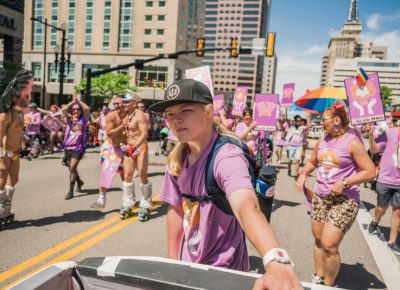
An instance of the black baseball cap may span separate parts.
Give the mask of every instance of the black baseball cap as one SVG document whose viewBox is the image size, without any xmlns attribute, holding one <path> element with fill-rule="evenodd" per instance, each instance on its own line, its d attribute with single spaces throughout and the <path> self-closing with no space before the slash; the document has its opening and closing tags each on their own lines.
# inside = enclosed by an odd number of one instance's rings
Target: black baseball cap
<svg viewBox="0 0 400 290">
<path fill-rule="evenodd" d="M 164 101 L 161 101 L 149 107 L 149 109 L 158 112 L 163 112 L 169 107 L 174 105 L 188 103 L 213 104 L 212 94 L 206 85 L 198 81 L 191 79 L 185 79 L 176 82 L 170 85 L 166 90 L 164 94 Z"/>
</svg>

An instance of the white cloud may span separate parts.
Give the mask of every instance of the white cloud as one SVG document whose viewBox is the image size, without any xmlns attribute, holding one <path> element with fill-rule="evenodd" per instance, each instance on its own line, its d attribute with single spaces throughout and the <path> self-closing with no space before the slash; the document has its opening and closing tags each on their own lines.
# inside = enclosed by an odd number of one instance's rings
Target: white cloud
<svg viewBox="0 0 400 290">
<path fill-rule="evenodd" d="M 376 34 L 371 32 L 370 33 L 366 33 L 363 38 L 372 42 L 376 46 L 384 46 L 388 47 L 388 59 L 391 60 L 399 61 L 400 59 L 400 49 L 399 51 L 400 43 L 400 29 L 397 30 L 389 31 L 388 32 Z"/>
<path fill-rule="evenodd" d="M 282 95 L 283 84 L 286 83 L 295 82 L 295 91 L 294 95 L 296 99 L 304 95 L 307 89 L 314 89 L 320 87 L 320 76 L 323 52 L 325 53 L 326 47 L 316 44 L 314 44 L 307 49 L 294 51 L 290 50 L 286 51 L 281 51 L 278 56 L 277 81 L 275 91 L 275 93 Z"/>
<path fill-rule="evenodd" d="M 378 13 L 374 13 L 376 14 L 369 15 L 367 18 L 367 27 L 372 30 L 378 30 L 380 26 L 380 23 L 382 19 L 382 15 Z"/>
</svg>

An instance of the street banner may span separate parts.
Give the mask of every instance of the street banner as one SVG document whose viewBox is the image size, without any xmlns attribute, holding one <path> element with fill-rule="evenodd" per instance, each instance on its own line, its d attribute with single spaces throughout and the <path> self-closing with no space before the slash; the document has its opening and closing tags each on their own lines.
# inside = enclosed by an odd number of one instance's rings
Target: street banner
<svg viewBox="0 0 400 290">
<path fill-rule="evenodd" d="M 266 130 L 267 131 L 276 131 L 277 113 L 279 106 L 279 95 L 275 94 L 256 94 L 255 97 L 253 112 L 253 120 L 257 122 L 257 125 L 254 130 L 262 131 Z"/>
<path fill-rule="evenodd" d="M 283 106 L 289 106 L 293 104 L 293 94 L 295 86 L 295 83 L 288 83 L 283 85 L 283 94 L 281 102 L 282 107 Z"/>
<path fill-rule="evenodd" d="M 224 107 L 224 96 L 222 95 L 215 95 L 213 98 L 213 104 L 214 114 L 218 115 L 220 110 Z"/>
<path fill-rule="evenodd" d="M 349 107 L 351 122 L 352 125 L 362 124 L 380 121 L 384 121 L 385 119 L 383 103 L 382 103 L 380 91 L 380 86 L 378 74 L 369 74 L 366 83 L 362 86 L 357 82 L 357 78 L 345 79 L 345 85 L 346 91 L 349 103 Z"/>
<path fill-rule="evenodd" d="M 237 116 L 242 116 L 244 108 L 246 104 L 247 94 L 247 87 L 239 86 L 237 87 L 236 87 L 233 101 L 232 108 L 232 115 Z"/>
<path fill-rule="evenodd" d="M 45 127 L 49 130 L 53 132 L 58 132 L 62 127 L 62 126 L 61 122 L 57 119 L 50 115 L 47 115 L 42 121 L 42 125 Z"/>
<path fill-rule="evenodd" d="M 189 69 L 185 70 L 185 74 L 187 79 L 193 79 L 197 81 L 201 82 L 207 86 L 211 92 L 212 95 L 214 95 L 213 86 L 210 70 L 210 68 L 207 64 L 207 66 L 203 66 L 191 69 Z"/>
</svg>

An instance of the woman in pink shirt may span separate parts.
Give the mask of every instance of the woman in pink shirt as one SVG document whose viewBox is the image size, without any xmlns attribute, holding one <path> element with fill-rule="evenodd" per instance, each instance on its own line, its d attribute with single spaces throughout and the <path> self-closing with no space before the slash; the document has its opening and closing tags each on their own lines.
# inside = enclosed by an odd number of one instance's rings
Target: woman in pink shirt
<svg viewBox="0 0 400 290">
<path fill-rule="evenodd" d="M 163 101 L 153 105 L 151 110 L 163 112 L 179 142 L 168 157 L 168 164 L 161 190 L 161 198 L 169 204 L 167 215 L 168 257 L 174 259 L 181 259 L 185 261 L 245 271 L 249 271 L 249 259 L 243 231 L 263 258 L 266 274 L 257 280 L 255 289 L 303 289 L 293 270 L 286 252 L 282 249 L 273 232 L 260 210 L 248 170 L 248 164 L 241 148 L 233 144 L 224 144 L 216 155 L 213 171 L 216 181 L 225 194 L 234 214 L 230 215 L 222 211 L 210 200 L 206 201 L 205 175 L 207 159 L 219 134 L 230 134 L 224 127 L 213 122 L 212 94 L 205 85 L 195 80 L 185 79 L 173 84 L 166 90 Z"/>
<path fill-rule="evenodd" d="M 252 110 L 250 109 L 245 109 L 243 112 L 243 121 L 237 124 L 235 131 L 235 133 L 241 140 L 247 144 L 249 148 L 256 157 L 257 153 L 257 144 L 259 137 L 260 132 L 258 131 L 253 130 L 257 125 L 257 124 L 253 119 L 252 114 Z"/>
<path fill-rule="evenodd" d="M 349 133 L 349 117 L 343 103 L 336 102 L 323 113 L 322 123 L 326 134 L 318 141 L 310 158 L 298 179 L 296 186 L 297 191 L 302 191 L 308 175 L 318 167 L 317 178 L 312 201 L 311 226 L 315 241 L 314 251 L 315 273 L 312 281 L 318 284 L 333 285 L 340 268 L 340 261 L 339 246 L 345 234 L 350 228 L 357 216 L 360 199 L 360 184 L 372 179 L 375 175 L 374 165 L 368 155 L 365 148 L 356 135 Z"/>
</svg>

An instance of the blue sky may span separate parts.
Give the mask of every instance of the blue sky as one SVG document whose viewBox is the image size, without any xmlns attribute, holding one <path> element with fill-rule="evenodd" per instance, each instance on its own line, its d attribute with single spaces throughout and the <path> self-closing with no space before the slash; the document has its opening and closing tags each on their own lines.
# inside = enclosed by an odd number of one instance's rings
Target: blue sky
<svg viewBox="0 0 400 290">
<path fill-rule="evenodd" d="M 270 26 L 269 30 L 277 33 L 275 50 L 278 57 L 278 67 L 276 89 L 276 93 L 281 94 L 283 84 L 289 82 L 296 82 L 295 98 L 302 96 L 307 89 L 313 89 L 319 87 L 320 79 L 321 60 L 329 42 L 330 35 L 339 33 L 348 15 L 350 0 L 272 0 Z M 359 0 L 359 17 L 363 26 L 362 39 L 369 40 L 378 46 L 388 46 L 388 59 L 400 62 L 400 0 Z"/>
</svg>

